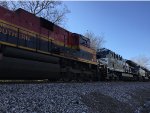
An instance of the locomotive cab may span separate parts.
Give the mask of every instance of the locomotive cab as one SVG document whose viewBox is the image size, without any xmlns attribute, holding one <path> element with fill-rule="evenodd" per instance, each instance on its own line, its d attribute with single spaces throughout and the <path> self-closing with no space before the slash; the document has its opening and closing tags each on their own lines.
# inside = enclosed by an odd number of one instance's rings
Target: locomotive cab
<svg viewBox="0 0 150 113">
<path fill-rule="evenodd" d="M 77 53 L 78 57 L 82 58 L 80 59 L 85 59 L 89 60 L 93 62 L 96 62 L 96 51 L 94 49 L 90 48 L 90 39 L 85 37 L 85 36 L 75 33 L 72 33 L 72 43 L 74 47 L 78 52 Z"/>
</svg>

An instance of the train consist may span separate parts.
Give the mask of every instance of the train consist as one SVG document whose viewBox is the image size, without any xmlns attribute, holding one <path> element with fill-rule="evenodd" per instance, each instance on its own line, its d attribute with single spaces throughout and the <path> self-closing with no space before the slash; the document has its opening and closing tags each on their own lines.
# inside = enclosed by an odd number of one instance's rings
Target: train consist
<svg viewBox="0 0 150 113">
<path fill-rule="evenodd" d="M 11 11 L 0 6 L 0 68 L 0 79 L 38 79 L 61 80 L 69 81 L 72 80 L 84 80 L 88 81 L 101 80 L 134 80 L 145 80 L 150 79 L 150 71 L 144 68 L 129 60 L 125 60 L 120 56 L 115 54 L 111 51 L 107 49 L 102 49 L 98 51 L 93 50 L 90 46 L 90 40 L 82 35 L 75 33 L 69 31 L 60 27 L 45 19 L 34 15 L 22 9 L 19 9 L 15 11 Z"/>
</svg>

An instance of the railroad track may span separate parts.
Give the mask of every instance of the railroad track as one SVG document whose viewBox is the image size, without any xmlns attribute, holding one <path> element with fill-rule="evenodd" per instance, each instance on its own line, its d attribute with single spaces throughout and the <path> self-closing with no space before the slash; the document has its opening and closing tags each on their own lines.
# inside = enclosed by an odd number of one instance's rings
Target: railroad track
<svg viewBox="0 0 150 113">
<path fill-rule="evenodd" d="M 38 84 L 43 83 L 51 83 L 46 79 L 42 80 L 0 80 L 0 84 L 34 84 L 34 83 L 36 84 L 40 83 Z"/>
<path fill-rule="evenodd" d="M 56 81 L 50 81 L 47 79 L 43 79 L 45 80 L 0 80 L 0 84 L 38 84 L 42 83 L 40 84 L 45 83 L 78 83 L 91 82 L 89 81 L 74 81 L 76 80 L 69 81 L 57 80 L 59 81 L 54 80 Z"/>
<path fill-rule="evenodd" d="M 100 82 L 98 81 L 79 81 L 75 80 L 67 81 L 60 80 L 56 81 L 49 81 L 48 79 L 44 79 L 42 80 L 0 80 L 0 84 L 36 84 L 51 83 L 93 83 Z M 109 82 L 107 83 L 112 82 L 140 82 L 138 81 L 112 81 L 108 80 L 108 81 L 99 81 L 101 82 Z"/>
<path fill-rule="evenodd" d="M 70 81 L 65 81 L 61 80 L 57 81 L 49 81 L 48 79 L 45 79 L 41 80 L 0 80 L 0 84 L 36 84 L 49 83 L 79 83 L 92 82 L 90 81 L 78 81 L 74 80 Z M 93 82 L 94 82 L 94 81 L 93 80 Z"/>
</svg>

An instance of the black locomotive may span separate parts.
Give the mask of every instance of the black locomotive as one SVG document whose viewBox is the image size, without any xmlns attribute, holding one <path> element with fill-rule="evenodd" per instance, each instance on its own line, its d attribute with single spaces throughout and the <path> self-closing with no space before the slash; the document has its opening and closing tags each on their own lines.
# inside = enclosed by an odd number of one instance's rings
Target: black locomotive
<svg viewBox="0 0 150 113">
<path fill-rule="evenodd" d="M 149 73 L 150 71 L 147 69 L 130 60 L 123 59 L 122 56 L 119 55 L 108 49 L 104 48 L 100 49 L 97 53 L 97 59 L 99 63 L 101 68 L 103 69 L 101 69 L 103 72 L 103 79 L 108 80 L 126 80 L 143 81 L 148 80 L 150 77 Z M 104 70 L 106 71 L 103 71 Z"/>
</svg>

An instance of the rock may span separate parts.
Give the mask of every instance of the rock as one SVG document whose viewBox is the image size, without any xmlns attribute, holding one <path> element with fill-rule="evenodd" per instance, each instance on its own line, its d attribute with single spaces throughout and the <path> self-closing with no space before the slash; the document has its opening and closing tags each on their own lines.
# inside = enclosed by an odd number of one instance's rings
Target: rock
<svg viewBox="0 0 150 113">
<path fill-rule="evenodd" d="M 98 82 L 96 83 L 54 83 L 32 84 L 8 84 L 4 85 L 4 84 L 0 85 L 0 112 L 5 113 L 13 113 L 11 112 L 18 113 L 53 113 L 98 113 L 103 112 L 101 113 L 106 113 L 109 111 L 113 110 L 114 113 L 118 113 L 122 112 L 123 113 L 127 112 L 130 113 L 137 110 L 142 105 L 141 110 L 140 108 L 139 113 L 141 113 L 145 110 L 149 112 L 150 112 L 149 108 L 149 104 L 144 105 L 146 104 L 143 103 L 147 101 L 145 97 L 149 96 L 150 92 L 149 90 L 150 88 L 150 83 L 148 82 Z"/>
</svg>

